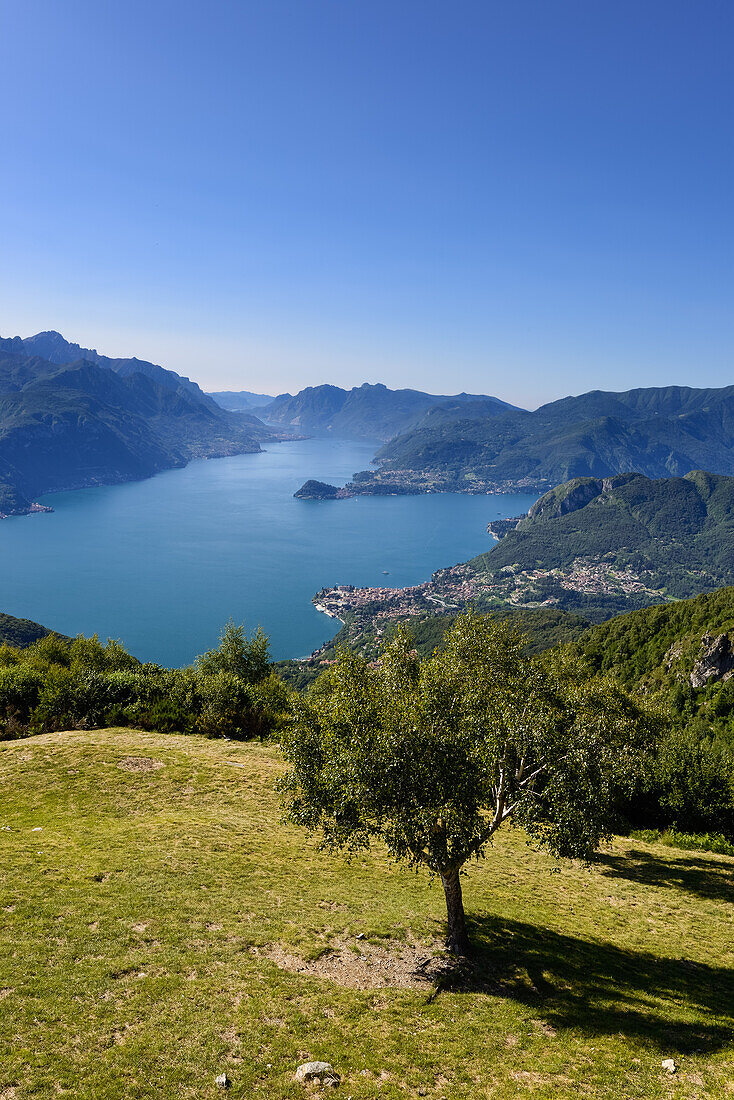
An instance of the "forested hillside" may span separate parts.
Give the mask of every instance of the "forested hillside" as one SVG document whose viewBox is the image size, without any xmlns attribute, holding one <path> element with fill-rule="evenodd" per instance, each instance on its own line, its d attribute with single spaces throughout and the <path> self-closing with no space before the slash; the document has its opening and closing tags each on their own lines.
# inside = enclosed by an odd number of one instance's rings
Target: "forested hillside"
<svg viewBox="0 0 734 1100">
<path fill-rule="evenodd" d="M 30 645 L 51 633 L 47 628 L 31 620 L 16 618 L 5 613 L 0 613 L 0 645 L 6 645 L 18 648 L 24 648 Z"/>
<path fill-rule="evenodd" d="M 728 587 L 693 599 L 630 613 L 590 629 L 569 647 L 571 659 L 585 662 L 592 672 L 610 673 L 660 707 L 672 727 L 655 756 L 647 779 L 625 810 L 630 818 L 644 824 L 649 820 L 650 805 L 656 805 L 656 824 L 673 826 L 686 832 L 713 832 L 734 839 L 734 588 Z"/>
<path fill-rule="evenodd" d="M 734 386 L 720 389 L 697 389 L 678 387 L 640 389 L 619 393 L 597 391 L 552 402 L 533 412 L 510 411 L 497 418 L 469 406 L 452 410 L 429 410 L 417 426 L 383 446 L 376 458 L 385 474 L 400 472 L 405 477 L 430 474 L 461 490 L 478 481 L 491 486 L 509 486 L 529 478 L 541 488 L 579 476 L 605 477 L 623 472 L 638 471 L 652 478 L 684 474 L 693 469 L 708 469 L 719 473 L 734 474 Z"/>
<path fill-rule="evenodd" d="M 522 599 L 556 599 L 566 608 L 589 614 L 594 609 L 608 614 L 624 609 L 618 598 L 624 596 L 649 604 L 671 598 L 683 598 L 734 582 L 734 478 L 694 470 L 683 478 L 649 479 L 640 475 L 624 475 L 609 479 L 575 479 L 546 493 L 517 525 L 497 524 L 500 541 L 492 550 L 467 563 L 466 570 L 490 585 L 517 588 L 524 577 L 527 589 Z"/>
</svg>

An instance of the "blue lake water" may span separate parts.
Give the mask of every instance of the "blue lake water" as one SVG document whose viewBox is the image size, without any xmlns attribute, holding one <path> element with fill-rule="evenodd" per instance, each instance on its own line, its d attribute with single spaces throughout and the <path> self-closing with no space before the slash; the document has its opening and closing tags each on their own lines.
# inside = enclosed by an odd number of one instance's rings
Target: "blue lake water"
<svg viewBox="0 0 734 1100">
<path fill-rule="evenodd" d="M 55 513 L 9 519 L 0 523 L 0 611 L 38 621 L 68 635 L 83 633 L 118 638 L 138 657 L 172 666 L 184 665 L 217 642 L 219 632 L 230 616 L 250 629 L 260 624 L 269 635 L 275 658 L 303 656 L 334 635 L 340 624 L 315 611 L 310 598 L 322 587 L 338 584 L 406 586 L 426 580 L 437 569 L 470 558 L 494 545 L 485 528 L 490 519 L 525 513 L 535 498 L 529 495 L 473 496 L 451 494 L 393 497 L 359 497 L 342 501 L 296 501 L 292 496 L 307 477 L 343 485 L 355 471 L 366 468 L 378 445 L 332 440 L 307 440 L 273 445 L 265 453 L 197 462 L 141 482 L 48 495 L 42 499 Z"/>
</svg>

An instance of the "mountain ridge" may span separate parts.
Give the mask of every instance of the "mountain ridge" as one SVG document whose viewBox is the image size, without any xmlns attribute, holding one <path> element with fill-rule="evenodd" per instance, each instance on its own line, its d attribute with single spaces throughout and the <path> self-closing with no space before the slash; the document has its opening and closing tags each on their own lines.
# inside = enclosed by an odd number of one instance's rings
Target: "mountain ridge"
<svg viewBox="0 0 734 1100">
<path fill-rule="evenodd" d="M 0 517 L 39 510 L 33 502 L 41 493 L 143 478 L 165 469 L 184 465 L 193 458 L 260 451 L 260 441 L 275 437 L 255 416 L 225 412 L 195 384 L 161 367 L 138 360 L 126 360 L 120 370 L 85 358 L 59 365 L 27 351 L 26 345 L 19 337 L 0 340 Z M 79 345 L 55 341 L 57 356 Z M 131 369 L 141 363 L 144 370 Z"/>
<path fill-rule="evenodd" d="M 382 383 L 366 383 L 348 390 L 328 384 L 303 388 L 297 395 L 281 394 L 260 410 L 268 422 L 279 424 L 320 435 L 381 441 L 390 439 L 418 421 L 428 409 L 448 403 L 455 405 L 481 401 L 486 415 L 491 415 L 491 410 L 504 411 L 515 408 L 497 398 L 465 394 L 449 396 L 431 394 L 412 389 L 392 390 Z"/>
<path fill-rule="evenodd" d="M 416 427 L 385 444 L 374 458 L 380 472 L 372 478 L 400 476 L 404 482 L 417 484 L 429 474 L 456 489 L 479 483 L 488 488 L 508 488 L 521 482 L 543 489 L 578 476 L 606 477 L 635 470 L 651 477 L 680 476 L 692 469 L 707 469 L 734 475 L 734 386 L 718 388 L 657 387 L 618 392 L 597 390 L 549 403 L 532 412 L 505 412 L 497 416 L 465 415 L 465 410 L 430 410 Z"/>
</svg>

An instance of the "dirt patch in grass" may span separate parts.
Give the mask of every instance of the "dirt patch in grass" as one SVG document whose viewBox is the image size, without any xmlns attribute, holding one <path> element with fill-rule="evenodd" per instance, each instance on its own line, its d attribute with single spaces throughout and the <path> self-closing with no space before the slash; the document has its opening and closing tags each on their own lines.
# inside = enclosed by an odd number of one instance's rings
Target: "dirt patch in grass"
<svg viewBox="0 0 734 1100">
<path fill-rule="evenodd" d="M 129 756 L 123 758 L 117 763 L 117 767 L 122 770 L 135 773 L 142 773 L 154 771 L 164 767 L 164 762 L 150 758 Z"/>
<path fill-rule="evenodd" d="M 398 988 L 430 990 L 451 981 L 455 976 L 457 965 L 455 960 L 444 955 L 438 942 L 431 945 L 419 945 L 390 941 L 377 945 L 365 940 L 357 941 L 338 940 L 317 958 L 309 959 L 289 952 L 278 943 L 253 949 L 256 954 L 266 957 L 282 969 L 294 973 L 325 979 L 347 988 L 356 989 Z"/>
</svg>

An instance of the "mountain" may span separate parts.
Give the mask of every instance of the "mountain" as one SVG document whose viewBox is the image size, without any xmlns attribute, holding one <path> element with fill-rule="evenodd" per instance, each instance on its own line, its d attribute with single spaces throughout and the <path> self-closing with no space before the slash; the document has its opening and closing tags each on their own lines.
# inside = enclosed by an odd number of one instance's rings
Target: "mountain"
<svg viewBox="0 0 734 1100">
<path fill-rule="evenodd" d="M 259 394 L 248 391 L 220 391 L 207 394 L 221 407 L 231 411 L 247 411 L 255 409 L 260 409 L 264 406 L 270 404 L 274 399 L 272 395 Z"/>
<path fill-rule="evenodd" d="M 687 597 L 734 582 L 734 478 L 695 470 L 681 478 L 651 479 L 639 474 L 619 475 L 608 479 L 576 478 L 546 493 L 517 524 L 489 525 L 500 538 L 497 546 L 463 566 L 485 585 L 485 597 L 506 595 L 521 604 L 548 602 L 598 619 L 631 607 Z"/>
<path fill-rule="evenodd" d="M 17 354 L 40 358 L 57 365 L 64 365 L 83 360 L 112 370 L 124 377 L 134 374 L 142 374 L 161 385 L 176 390 L 183 388 L 201 398 L 206 397 L 198 384 L 183 376 L 153 363 L 135 358 L 113 358 L 100 354 L 94 349 L 89 349 L 68 341 L 58 332 L 50 330 L 25 338 L 16 338 L 11 342 L 22 347 Z"/>
<path fill-rule="evenodd" d="M 0 646 L 5 644 L 17 648 L 24 648 L 36 641 L 52 633 L 49 629 L 31 620 L 17 618 L 4 613 L 0 613 Z"/>
<path fill-rule="evenodd" d="M 314 435 L 332 435 L 337 437 L 373 440 L 388 440 L 416 425 L 430 408 L 445 405 L 455 411 L 466 405 L 476 410 L 477 403 L 485 419 L 515 408 L 496 398 L 469 395 L 439 396 L 410 389 L 390 390 L 385 385 L 365 383 L 348 391 L 332 385 L 309 387 L 294 395 L 282 394 L 261 410 L 267 422 L 298 429 Z"/>
<path fill-rule="evenodd" d="M 184 465 L 191 459 L 260 450 L 260 441 L 273 435 L 256 417 L 224 411 L 194 384 L 163 368 L 137 360 L 108 360 L 120 369 L 104 366 L 105 357 L 97 356 L 99 363 L 84 359 L 61 365 L 27 351 L 29 347 L 43 346 L 58 358 L 76 349 L 52 332 L 24 341 L 19 338 L 0 340 L 0 515 L 31 511 L 31 501 L 44 492 L 142 478 L 167 468 Z"/>
<path fill-rule="evenodd" d="M 446 488 L 512 489 L 521 485 L 542 488 L 580 476 L 605 477 L 634 470 L 650 477 L 680 476 L 693 469 L 707 469 L 734 475 L 734 385 L 719 389 L 694 389 L 683 387 L 638 389 L 620 393 L 597 391 L 552 402 L 533 412 L 511 411 L 486 413 L 474 404 L 428 410 L 418 424 L 381 448 L 375 459 L 381 471 L 372 477 L 395 480 L 396 474 L 407 484 L 414 482 L 418 491 L 427 480 Z"/>
</svg>

